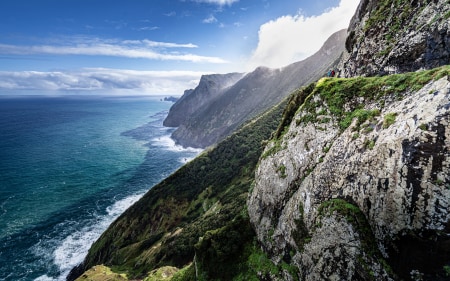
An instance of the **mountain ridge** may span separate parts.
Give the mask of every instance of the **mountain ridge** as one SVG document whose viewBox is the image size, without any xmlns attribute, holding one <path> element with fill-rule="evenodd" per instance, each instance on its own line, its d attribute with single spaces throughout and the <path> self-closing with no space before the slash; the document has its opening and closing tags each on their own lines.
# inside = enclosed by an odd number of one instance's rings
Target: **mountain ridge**
<svg viewBox="0 0 450 281">
<path fill-rule="evenodd" d="M 195 89 L 186 90 L 182 96 L 170 109 L 168 115 L 163 122 L 163 125 L 167 127 L 177 127 L 186 122 L 189 117 L 197 111 L 206 106 L 215 99 L 217 99 L 229 87 L 241 79 L 244 74 L 242 73 L 231 73 L 227 74 L 218 74 L 202 75 L 202 76 L 198 85 Z"/>
<path fill-rule="evenodd" d="M 241 125 L 238 129 L 152 189 L 138 202 L 118 218 L 92 247 L 85 261 L 73 278 L 97 264 L 105 264 L 117 274 L 127 274 L 128 278 L 139 278 L 149 281 L 159 271 L 172 272 L 167 278 L 173 281 L 206 280 L 424 280 L 447 281 L 450 277 L 450 64 L 424 71 L 429 66 L 426 60 L 415 60 L 428 52 L 426 48 L 403 67 L 401 59 L 394 62 L 396 74 L 383 76 L 385 64 L 370 60 L 362 54 L 376 54 L 379 49 L 366 48 L 388 33 L 391 20 L 378 22 L 380 32 L 373 30 L 362 37 L 355 37 L 361 30 L 364 35 L 365 21 L 377 14 L 389 16 L 397 13 L 398 4 L 407 4 L 411 13 L 419 11 L 434 11 L 435 22 L 444 23 L 448 1 L 402 1 L 362 0 L 347 36 L 348 53 L 343 55 L 339 63 L 341 76 L 360 74 L 368 77 L 323 78 L 295 91 L 276 106 Z M 416 42 L 400 31 L 399 46 Z M 271 74 L 267 68 L 258 68 L 258 76 Z M 380 62 L 392 56 L 388 52 L 380 54 Z M 405 26 L 413 32 L 417 20 Z M 446 57 L 446 51 L 438 48 L 434 50 Z M 358 40 L 362 47 L 352 50 Z M 413 14 L 405 14 L 403 18 L 415 18 Z M 444 33 L 444 41 L 448 39 L 448 33 Z"/>
<path fill-rule="evenodd" d="M 338 62 L 344 49 L 345 31 L 341 30 L 331 35 L 318 52 L 304 60 L 279 69 L 272 69 L 265 67 L 258 67 L 252 72 L 248 73 L 220 94 L 207 93 L 199 91 L 190 95 L 210 95 L 216 97 L 198 108 L 198 110 L 189 114 L 185 121 L 180 123 L 178 128 L 173 132 L 172 137 L 176 142 L 186 147 L 206 147 L 218 142 L 228 135 L 246 121 L 275 105 L 297 88 L 310 83 L 326 75 L 327 71 Z M 166 119 L 172 119 L 171 114 L 183 115 L 185 113 L 174 108 Z M 181 99 L 179 105 L 184 103 Z"/>
</svg>

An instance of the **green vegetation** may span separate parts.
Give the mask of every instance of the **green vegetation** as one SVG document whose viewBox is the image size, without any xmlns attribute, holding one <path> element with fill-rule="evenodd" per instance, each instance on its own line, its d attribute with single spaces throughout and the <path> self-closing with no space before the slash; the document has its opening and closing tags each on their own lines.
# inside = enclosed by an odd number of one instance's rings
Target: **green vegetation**
<svg viewBox="0 0 450 281">
<path fill-rule="evenodd" d="M 397 114 L 395 113 L 389 113 L 385 115 L 384 118 L 383 124 L 383 128 L 387 128 L 391 126 L 391 125 L 395 123 L 396 118 Z"/>
<path fill-rule="evenodd" d="M 449 19 L 450 17 L 450 11 L 446 13 L 443 17 L 445 19 Z"/>
<path fill-rule="evenodd" d="M 318 221 L 316 225 L 321 228 L 321 219 L 326 216 L 337 214 L 345 218 L 349 224 L 351 224 L 359 234 L 363 252 L 367 254 L 371 258 L 375 259 L 381 264 L 382 264 L 385 270 L 389 275 L 394 276 L 394 274 L 391 268 L 383 258 L 377 246 L 376 240 L 369 224 L 364 214 L 357 206 L 342 199 L 333 199 L 323 202 L 318 209 Z M 370 270 L 365 261 L 367 257 L 361 256 L 358 259 L 363 266 L 368 272 L 367 272 L 370 276 Z"/>
<path fill-rule="evenodd" d="M 445 276 L 448 277 L 450 277 L 450 265 L 446 265 L 443 267 L 444 273 L 445 271 Z"/>
<path fill-rule="evenodd" d="M 197 281 L 196 278 L 195 268 L 193 264 L 190 264 L 180 270 L 176 273 L 174 275 L 170 281 Z"/>
<path fill-rule="evenodd" d="M 257 243 L 246 213 L 246 201 L 254 180 L 254 172 L 267 140 L 272 134 L 271 148 L 264 157 L 281 149 L 284 135 L 297 114 L 304 117 L 296 121 L 298 126 L 311 122 L 333 121 L 341 131 L 347 129 L 352 123 L 356 123 L 354 136 L 359 138 L 361 131 L 368 132 L 382 111 L 387 100 L 402 99 L 407 90 L 415 91 L 433 79 L 438 79 L 450 74 L 450 65 L 432 70 L 381 77 L 340 79 L 342 78 L 325 78 L 295 92 L 286 101 L 264 114 L 242 126 L 237 132 L 205 152 L 154 187 L 140 200 L 119 217 L 90 249 L 85 265 L 86 269 L 98 264 L 105 264 L 120 278 L 125 276 L 142 279 L 158 275 L 160 271 L 148 272 L 153 269 L 182 268 L 173 275 L 172 280 L 255 280 L 269 276 L 278 276 L 281 280 L 287 271 L 296 278 L 296 269 L 283 261 L 275 265 L 261 250 Z M 344 216 L 361 233 L 365 251 L 381 260 L 370 227 L 361 211 L 355 206 L 342 200 L 337 199 L 323 203 L 319 210 L 322 216 L 336 212 Z M 292 235 L 299 251 L 311 240 L 302 217 L 296 221 L 297 229 Z M 286 176 L 286 167 L 282 165 L 277 169 L 282 177 Z M 396 121 L 394 114 L 385 121 L 389 125 Z M 376 144 L 373 139 L 366 144 L 370 150 Z M 309 167 L 303 177 L 309 176 L 314 167 Z M 326 154 L 331 146 L 321 148 Z M 373 105 L 370 109 L 364 106 L 369 103 Z"/>
<path fill-rule="evenodd" d="M 417 16 L 428 3 L 430 1 L 422 0 L 414 1 L 398 0 L 393 1 L 387 0 L 383 0 L 377 2 L 376 6 L 371 13 L 363 28 L 364 33 L 367 34 L 374 31 L 380 32 L 380 27 L 382 33 L 387 43 L 386 48 L 379 53 L 378 56 L 384 56 L 390 52 L 397 42 L 398 34 L 409 28 L 415 21 Z M 390 11 L 390 14 L 385 12 Z"/>
<path fill-rule="evenodd" d="M 128 279 L 126 275 L 124 274 L 119 274 L 115 273 L 109 268 L 105 266 L 101 265 L 97 265 L 83 274 L 83 275 L 76 279 L 78 281 L 88 281 L 92 280 L 99 281 L 127 281 Z"/>
<path fill-rule="evenodd" d="M 354 118 L 357 118 L 356 128 L 357 129 L 354 129 L 359 131 L 360 126 L 367 120 L 373 120 L 373 118 L 380 115 L 380 111 L 377 109 L 371 110 L 359 109 L 354 110 L 354 111 L 344 114 L 345 116 L 343 120 L 339 122 L 339 127 L 343 130 L 344 130 L 350 126 Z"/>
<path fill-rule="evenodd" d="M 281 173 L 280 174 L 280 177 L 284 179 L 285 178 L 287 177 L 286 170 L 286 166 L 282 164 L 283 165 L 281 165 L 277 168 L 277 172 Z"/>
<path fill-rule="evenodd" d="M 408 90 L 413 91 L 417 91 L 432 80 L 436 80 L 450 74 L 450 66 L 443 66 L 432 70 L 392 75 L 381 77 L 330 78 L 322 78 L 312 90 L 309 86 L 299 93 L 305 99 L 298 99 L 299 101 L 304 100 L 304 104 L 297 104 L 297 108 L 302 110 L 303 117 L 297 121 L 297 125 L 304 124 L 317 121 L 318 109 L 321 115 L 324 115 L 324 106 L 332 119 L 337 121 L 341 130 L 344 130 L 349 127 L 356 117 L 357 121 L 355 130 L 359 130 L 361 125 L 366 121 L 370 121 L 379 116 L 381 111 L 384 107 L 385 101 L 388 97 L 398 99 L 402 99 L 404 95 Z M 373 109 L 365 109 L 365 103 L 374 102 L 377 107 Z M 395 115 L 389 113 L 387 124 L 395 120 Z M 314 95 L 319 95 L 323 101 L 313 101 Z"/>
<path fill-rule="evenodd" d="M 374 148 L 375 144 L 375 140 L 366 140 L 364 143 L 364 147 L 371 150 Z"/>
<path fill-rule="evenodd" d="M 165 267 L 159 268 L 152 271 L 150 273 L 143 281 L 156 281 L 173 280 L 172 277 L 179 271 L 178 269 L 174 267 L 167 266 Z"/>
<path fill-rule="evenodd" d="M 148 270 L 168 266 L 186 269 L 176 274 L 177 278 L 190 274 L 192 270 L 184 267 L 193 261 L 195 252 L 200 259 L 201 253 L 196 249 L 217 235 L 226 235 L 226 230 L 235 225 L 234 221 L 242 221 L 242 215 L 245 211 L 247 193 L 253 182 L 256 165 L 263 149 L 261 145 L 262 141 L 268 139 L 279 124 L 286 101 L 266 113 L 242 126 L 236 133 L 230 136 L 213 148 L 205 152 L 154 187 L 140 200 L 119 217 L 91 248 L 87 258 L 86 268 L 99 264 L 109 265 L 115 272 L 125 273 L 132 278 L 140 278 L 148 276 Z M 231 249 L 239 250 L 242 246 L 238 240 L 239 237 L 235 231 L 234 241 L 231 236 L 223 241 L 235 244 L 220 244 L 216 248 L 223 246 L 230 250 L 202 253 L 222 257 L 226 254 L 231 256 Z M 210 271 L 219 266 L 210 264 L 205 259 L 196 263 L 206 274 L 216 274 Z M 205 261 L 203 266 L 198 265 Z M 219 261 L 214 259 L 209 262 Z"/>
<path fill-rule="evenodd" d="M 362 124 L 367 121 L 372 121 L 379 116 L 381 111 L 384 107 L 386 99 L 391 98 L 401 100 L 407 91 L 417 91 L 432 80 L 437 80 L 445 76 L 450 75 L 450 66 L 444 66 L 430 70 L 378 77 L 332 78 L 322 78 L 317 83 L 313 83 L 294 92 L 289 98 L 280 123 L 269 145 L 271 148 L 266 151 L 262 157 L 265 158 L 276 153 L 282 149 L 283 136 L 285 135 L 296 114 L 301 112 L 302 118 L 295 120 L 297 125 L 319 122 L 324 123 L 334 120 L 338 122 L 340 130 L 346 130 L 351 124 L 355 117 L 357 121 L 355 130 L 359 131 Z M 377 107 L 373 109 L 365 109 L 365 103 L 374 102 Z M 321 101 L 313 101 L 316 95 L 320 95 Z M 365 133 L 369 132 L 373 129 L 366 126 Z M 357 102 L 361 100 L 364 102 Z"/>
<path fill-rule="evenodd" d="M 284 135 L 287 131 L 293 119 L 299 108 L 305 101 L 307 97 L 313 90 L 315 86 L 315 83 L 312 83 L 306 87 L 301 88 L 295 91 L 288 97 L 282 117 L 277 129 L 272 137 L 271 143 L 272 147 L 263 154 L 262 158 L 272 155 L 282 149 L 281 143 Z"/>
</svg>

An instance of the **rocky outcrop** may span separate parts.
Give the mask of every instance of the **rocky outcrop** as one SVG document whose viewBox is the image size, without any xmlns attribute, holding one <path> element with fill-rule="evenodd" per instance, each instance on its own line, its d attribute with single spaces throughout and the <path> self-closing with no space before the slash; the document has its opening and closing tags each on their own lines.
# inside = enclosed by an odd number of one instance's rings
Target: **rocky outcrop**
<svg viewBox="0 0 450 281">
<path fill-rule="evenodd" d="M 185 111 L 174 106 L 170 111 L 186 117 L 185 122 L 180 122 L 179 126 L 172 135 L 173 140 L 184 146 L 199 147 L 206 147 L 218 142 L 236 130 L 239 126 L 280 102 L 296 89 L 317 80 L 325 75 L 330 68 L 338 62 L 343 51 L 346 32 L 342 30 L 332 35 L 318 52 L 312 56 L 300 62 L 295 63 L 281 69 L 270 69 L 266 67 L 260 67 L 245 76 L 225 91 L 219 94 L 214 93 L 214 88 L 209 86 L 206 90 L 211 92 L 206 94 L 217 97 L 206 105 L 199 107 L 195 110 Z M 189 99 L 197 99 L 197 90 L 177 103 L 180 107 Z M 174 125 L 179 124 L 166 121 L 164 125 Z"/>
<path fill-rule="evenodd" d="M 419 69 L 428 69 L 450 64 L 450 4 L 448 0 L 438 0 L 428 1 L 424 0 L 406 1 L 362 0 L 355 15 L 350 23 L 348 37 L 346 41 L 346 46 L 349 56 L 341 67 L 341 76 L 348 77 L 363 75 L 373 76 L 412 71 Z"/>
<path fill-rule="evenodd" d="M 248 211 L 259 240 L 275 262 L 288 262 L 298 268 L 301 280 L 391 280 L 395 279 L 426 280 L 449 280 L 446 270 L 450 263 L 450 67 L 432 71 L 397 75 L 384 78 L 323 79 L 315 86 L 297 93 L 299 104 L 291 109 L 295 114 L 286 128 L 266 148 L 256 173 L 256 183 L 248 202 Z M 289 108 L 284 115 L 289 117 Z"/>
<path fill-rule="evenodd" d="M 187 118 L 204 107 L 207 107 L 213 100 L 217 98 L 229 87 L 234 84 L 243 77 L 244 73 L 231 73 L 227 74 L 220 74 L 204 75 L 202 76 L 198 85 L 195 89 L 186 90 L 181 98 L 170 108 L 169 113 L 163 123 L 164 126 L 169 127 L 177 127 L 186 122 Z"/>
</svg>

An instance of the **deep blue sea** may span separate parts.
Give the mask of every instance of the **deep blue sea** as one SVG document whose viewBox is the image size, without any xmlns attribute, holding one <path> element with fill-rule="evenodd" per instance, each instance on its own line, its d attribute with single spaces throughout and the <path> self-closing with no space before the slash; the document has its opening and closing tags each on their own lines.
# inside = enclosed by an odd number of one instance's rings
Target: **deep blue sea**
<svg viewBox="0 0 450 281">
<path fill-rule="evenodd" d="M 162 101 L 157 97 L 34 97 L 15 98 L 0 97 L 0 280 L 64 280 L 71 268 L 82 261 L 91 245 L 115 218 L 153 186 L 200 152 L 194 149 L 184 149 L 175 145 L 169 137 L 173 129 L 163 127 L 162 123 L 172 103 Z"/>
</svg>

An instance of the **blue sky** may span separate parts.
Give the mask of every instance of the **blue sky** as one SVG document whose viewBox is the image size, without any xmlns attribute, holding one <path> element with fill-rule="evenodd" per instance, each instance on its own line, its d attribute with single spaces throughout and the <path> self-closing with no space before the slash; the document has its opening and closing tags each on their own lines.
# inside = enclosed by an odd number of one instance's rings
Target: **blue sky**
<svg viewBox="0 0 450 281">
<path fill-rule="evenodd" d="M 184 89 L 195 87 L 202 74 L 252 71 L 256 66 L 280 67 L 305 58 L 318 50 L 327 37 L 336 31 L 347 27 L 359 1 L 355 0 L 326 0 L 320 1 L 298 0 L 73 0 L 5 0 L 0 2 L 0 94 L 65 93 L 146 94 L 181 95 Z"/>
</svg>

